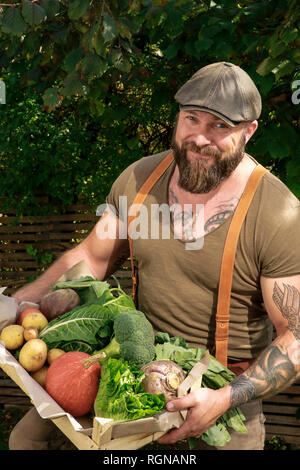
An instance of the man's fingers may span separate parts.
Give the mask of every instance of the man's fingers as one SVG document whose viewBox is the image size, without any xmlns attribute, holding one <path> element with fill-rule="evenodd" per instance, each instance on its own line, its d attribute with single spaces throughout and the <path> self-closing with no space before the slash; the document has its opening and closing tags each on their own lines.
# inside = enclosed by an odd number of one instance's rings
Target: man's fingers
<svg viewBox="0 0 300 470">
<path fill-rule="evenodd" d="M 185 396 L 171 401 L 167 403 L 166 407 L 168 411 L 177 411 L 184 410 L 196 405 L 197 401 L 194 394 L 192 393 L 189 394 Z"/>
</svg>

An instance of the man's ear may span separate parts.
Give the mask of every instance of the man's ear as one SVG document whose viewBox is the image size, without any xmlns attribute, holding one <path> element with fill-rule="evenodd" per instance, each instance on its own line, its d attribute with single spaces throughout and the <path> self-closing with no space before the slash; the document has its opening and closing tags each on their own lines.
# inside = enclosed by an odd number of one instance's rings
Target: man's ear
<svg viewBox="0 0 300 470">
<path fill-rule="evenodd" d="M 246 143 L 248 142 L 257 129 L 258 128 L 258 124 L 257 120 L 253 120 L 255 121 L 248 122 L 246 123 L 245 128 L 245 133 Z"/>
</svg>

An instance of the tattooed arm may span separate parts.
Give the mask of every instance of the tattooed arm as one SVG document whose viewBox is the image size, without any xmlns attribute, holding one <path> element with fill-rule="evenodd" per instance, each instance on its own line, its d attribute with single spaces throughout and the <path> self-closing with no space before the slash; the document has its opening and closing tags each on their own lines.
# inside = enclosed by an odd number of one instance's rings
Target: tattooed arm
<svg viewBox="0 0 300 470">
<path fill-rule="evenodd" d="M 275 327 L 277 335 L 276 339 L 267 347 L 259 357 L 243 374 L 238 377 L 230 384 L 231 392 L 230 394 L 231 408 L 256 398 L 263 398 L 277 394 L 293 383 L 296 379 L 300 377 L 300 276 L 292 276 L 294 277 L 273 279 L 262 278 L 261 283 L 264 301 L 267 311 L 272 322 Z"/>
<path fill-rule="evenodd" d="M 187 419 L 180 428 L 172 430 L 158 441 L 164 444 L 170 444 L 187 437 L 198 437 L 206 430 L 222 415 L 229 409 L 243 404 L 251 400 L 274 395 L 292 384 L 300 375 L 300 285 L 300 276 L 280 279 L 261 279 L 261 283 L 265 306 L 270 318 L 276 329 L 277 337 L 261 354 L 257 360 L 242 374 L 225 387 L 215 390 L 201 388 L 182 397 L 167 403 L 167 410 L 172 411 L 188 409 Z"/>
</svg>

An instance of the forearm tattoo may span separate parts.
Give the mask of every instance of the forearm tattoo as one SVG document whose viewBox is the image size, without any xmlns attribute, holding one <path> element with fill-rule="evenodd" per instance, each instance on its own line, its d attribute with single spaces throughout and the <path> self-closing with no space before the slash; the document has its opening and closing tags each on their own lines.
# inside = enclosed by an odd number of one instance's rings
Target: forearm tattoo
<svg viewBox="0 0 300 470">
<path fill-rule="evenodd" d="M 292 285 L 283 284 L 283 290 L 275 281 L 272 298 L 275 304 L 287 321 L 287 329 L 291 331 L 295 337 L 295 341 L 287 345 L 279 338 L 275 339 L 270 346 L 266 348 L 256 361 L 241 375 L 232 381 L 230 385 L 231 389 L 231 409 L 256 398 L 263 398 L 274 395 L 292 384 L 299 375 L 300 337 L 300 294 L 296 287 Z"/>
</svg>

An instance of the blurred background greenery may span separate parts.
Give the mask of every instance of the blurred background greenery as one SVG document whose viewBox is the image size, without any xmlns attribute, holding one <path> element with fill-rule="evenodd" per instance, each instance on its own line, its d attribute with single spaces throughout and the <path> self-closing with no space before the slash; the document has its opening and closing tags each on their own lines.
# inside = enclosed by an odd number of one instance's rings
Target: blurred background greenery
<svg viewBox="0 0 300 470">
<path fill-rule="evenodd" d="M 146 155 L 168 149 L 177 105 L 173 99 L 177 89 L 200 67 L 216 61 L 230 61 L 244 68 L 254 80 L 262 94 L 263 108 L 258 130 L 247 148 L 248 152 L 282 179 L 296 195 L 300 197 L 300 139 L 299 134 L 300 112 L 300 63 L 300 4 L 295 0 L 220 0 L 216 1 L 164 0 L 59 0 L 11 1 L 0 4 L 0 78 L 6 84 L 6 105 L 0 105 L 0 194 L 2 211 L 15 206 L 19 214 L 38 214 L 63 210 L 67 204 L 86 203 L 93 207 L 103 203 L 113 181 L 128 164 Z M 49 195 L 49 204 L 41 208 L 38 196 Z"/>
</svg>

